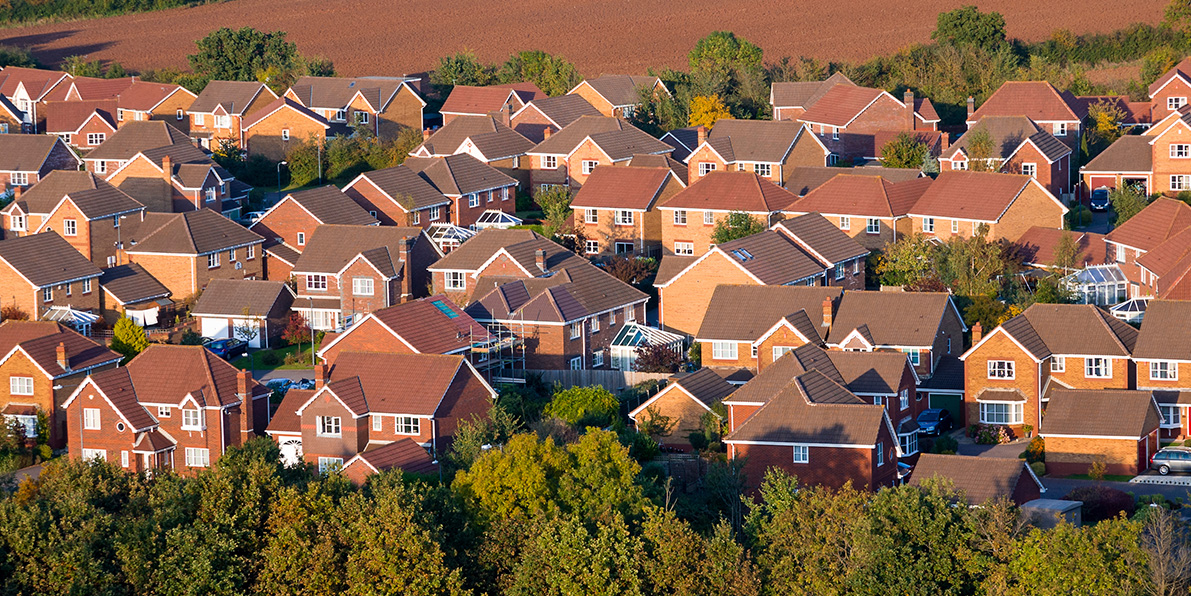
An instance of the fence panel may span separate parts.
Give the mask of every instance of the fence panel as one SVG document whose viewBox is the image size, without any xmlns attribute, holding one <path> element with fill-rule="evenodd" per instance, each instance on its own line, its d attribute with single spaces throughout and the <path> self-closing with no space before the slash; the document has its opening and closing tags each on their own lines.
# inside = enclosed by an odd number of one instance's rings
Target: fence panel
<svg viewBox="0 0 1191 596">
<path fill-rule="evenodd" d="M 618 393 L 639 383 L 652 380 L 665 380 L 672 375 L 665 373 L 648 373 L 633 371 L 607 370 L 528 370 L 526 373 L 539 374 L 547 385 L 551 385 L 557 382 L 565 388 L 576 386 L 586 386 L 599 385 L 614 393 Z"/>
</svg>

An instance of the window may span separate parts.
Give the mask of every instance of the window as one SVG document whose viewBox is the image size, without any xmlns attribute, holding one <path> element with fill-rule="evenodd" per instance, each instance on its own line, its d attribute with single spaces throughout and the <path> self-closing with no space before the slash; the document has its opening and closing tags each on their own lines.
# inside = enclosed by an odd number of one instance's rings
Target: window
<svg viewBox="0 0 1191 596">
<path fill-rule="evenodd" d="M 323 274 L 310 274 L 306 276 L 306 289 L 312 291 L 327 291 L 327 276 Z"/>
<path fill-rule="evenodd" d="M 201 113 L 192 114 L 193 120 L 195 125 L 204 125 L 205 121 L 205 115 Z"/>
<path fill-rule="evenodd" d="M 289 141 L 290 139 L 290 130 L 288 129 L 282 129 L 281 133 L 281 137 L 283 141 Z"/>
<path fill-rule="evenodd" d="M 206 202 L 214 202 L 216 198 L 216 188 L 212 187 L 209 187 L 204 190 L 205 198 Z"/>
<path fill-rule="evenodd" d="M 10 184 L 17 186 L 26 186 L 29 184 L 28 173 L 26 172 L 12 172 L 10 175 Z"/>
<path fill-rule="evenodd" d="M 590 329 L 593 334 L 599 332 L 600 326 L 599 317 L 595 316 L 590 319 Z"/>
<path fill-rule="evenodd" d="M 704 225 L 714 225 L 714 215 L 712 211 L 705 211 L 703 215 L 703 221 Z"/>
<path fill-rule="evenodd" d="M 83 413 L 83 428 L 86 430 L 101 430 L 101 421 L 100 410 L 97 408 L 84 408 Z"/>
<path fill-rule="evenodd" d="M 231 120 L 229 115 L 214 115 L 214 127 L 217 128 L 229 129 L 231 126 Z"/>
<path fill-rule="evenodd" d="M 959 232 L 959 220 L 952 220 L 951 223 L 951 233 L 954 234 L 958 234 Z"/>
<path fill-rule="evenodd" d="M 570 324 L 570 332 L 569 336 L 571 340 L 578 339 L 582 334 L 582 323 L 580 322 Z"/>
<path fill-rule="evenodd" d="M 987 371 L 989 379 L 1015 379 L 1014 361 L 1009 361 L 991 360 L 987 362 Z"/>
<path fill-rule="evenodd" d="M 26 216 L 22 215 L 15 215 L 11 217 L 11 229 L 14 231 L 26 231 Z"/>
<path fill-rule="evenodd" d="M 1160 412 L 1163 418 L 1161 425 L 1164 428 L 1181 428 L 1181 408 L 1177 406 L 1159 405 Z"/>
<path fill-rule="evenodd" d="M 917 432 L 910 433 L 899 435 L 899 441 L 902 451 L 905 456 L 909 456 L 918 453 L 918 447 Z"/>
<path fill-rule="evenodd" d="M 334 116 L 334 120 L 341 122 L 346 121 L 346 110 L 336 110 Z"/>
<path fill-rule="evenodd" d="M 180 121 L 184 119 L 185 114 L 183 109 L 180 108 L 176 110 L 176 121 Z"/>
<path fill-rule="evenodd" d="M 958 171 L 968 170 L 968 165 L 966 161 L 952 161 L 952 169 Z"/>
<path fill-rule="evenodd" d="M 255 256 L 255 245 L 248 245 L 246 248 L 246 260 L 252 260 Z"/>
<path fill-rule="evenodd" d="M 557 156 L 544 156 L 542 159 L 542 165 L 543 169 L 557 169 Z"/>
<path fill-rule="evenodd" d="M 634 225 L 635 220 L 635 216 L 634 212 L 625 210 L 617 210 L 615 213 L 615 221 L 616 225 L 622 225 L 629 226 Z"/>
<path fill-rule="evenodd" d="M 876 456 L 877 466 L 881 466 L 884 465 L 884 448 L 883 443 L 879 442 L 876 445 Z"/>
<path fill-rule="evenodd" d="M 832 140 L 839 140 L 839 128 L 837 127 L 832 127 Z"/>
<path fill-rule="evenodd" d="M 212 253 L 207 256 L 207 264 L 208 268 L 216 268 L 220 266 L 220 261 L 218 253 Z"/>
<path fill-rule="evenodd" d="M 125 117 L 125 110 L 123 109 L 118 109 L 117 112 L 117 117 L 118 121 L 124 121 Z"/>
<path fill-rule="evenodd" d="M 793 445 L 793 463 L 809 463 L 809 445 Z"/>
<path fill-rule="evenodd" d="M 616 315 L 615 311 L 611 311 L 610 313 L 609 311 L 609 325 L 610 327 L 615 325 L 616 323 Z"/>
<path fill-rule="evenodd" d="M 584 224 L 598 224 L 598 211 L 595 209 L 584 209 Z"/>
<path fill-rule="evenodd" d="M 717 169 L 717 164 L 708 162 L 700 162 L 698 165 L 698 173 L 700 177 L 705 176 L 709 173 Z"/>
<path fill-rule="evenodd" d="M 846 272 L 846 268 L 845 263 L 837 263 L 835 266 L 835 279 L 840 280 L 844 279 Z"/>
<path fill-rule="evenodd" d="M 374 280 L 370 277 L 354 277 L 352 281 L 353 295 L 358 296 L 374 296 Z"/>
<path fill-rule="evenodd" d="M 734 360 L 738 358 L 737 345 L 735 342 L 712 342 L 712 349 L 713 359 L 718 360 Z"/>
<path fill-rule="evenodd" d="M 1021 424 L 1023 420 L 1023 414 L 1024 404 L 1015 402 L 981 402 L 979 405 L 979 414 L 980 422 L 984 424 Z"/>
<path fill-rule="evenodd" d="M 866 226 L 866 234 L 880 234 L 880 220 L 877 218 L 868 218 Z"/>
<path fill-rule="evenodd" d="M 1187 97 L 1167 97 L 1167 109 L 1173 111 L 1177 110 L 1183 106 L 1187 103 Z"/>
<path fill-rule="evenodd" d="M 1169 148 L 1169 154 L 1170 158 L 1183 159 L 1191 157 L 1191 144 L 1172 144 Z"/>
<path fill-rule="evenodd" d="M 126 450 L 121 452 L 121 466 L 127 468 L 129 465 L 129 454 Z"/>
<path fill-rule="evenodd" d="M 342 437 L 341 418 L 336 416 L 318 416 L 316 420 L 316 430 L 317 436 L 324 437 Z"/>
<path fill-rule="evenodd" d="M 368 124 L 370 121 L 370 114 L 366 112 L 362 111 L 355 111 L 355 118 L 357 123 L 364 124 Z"/>
<path fill-rule="evenodd" d="M 203 448 L 185 448 L 185 463 L 187 467 L 207 467 L 210 465 L 209 454 L 209 449 Z"/>
<path fill-rule="evenodd" d="M 343 466 L 343 459 L 335 457 L 319 457 L 318 460 L 319 474 L 323 474 L 332 473 L 341 470 Z"/>
<path fill-rule="evenodd" d="M 789 346 L 772 346 L 772 357 L 775 362 L 788 353 L 794 350 L 794 348 Z M 756 352 L 752 355 L 756 358 Z M 756 349 L 754 346 L 754 350 Z"/>
<path fill-rule="evenodd" d="M 106 450 L 102 449 L 92 449 L 84 448 L 82 451 L 82 460 L 88 461 L 95 460 L 106 461 Z"/>
<path fill-rule="evenodd" d="M 597 350 L 592 353 L 593 361 L 593 367 L 599 367 L 603 366 L 603 350 Z"/>
<path fill-rule="evenodd" d="M 857 276 L 860 272 L 860 268 L 861 260 L 862 259 L 858 258 L 853 261 L 853 274 Z"/>
<path fill-rule="evenodd" d="M 767 178 L 771 176 L 772 169 L 771 164 L 754 164 L 753 169 L 754 173 L 760 176 Z"/>
<path fill-rule="evenodd" d="M 910 401 L 909 396 L 909 389 L 902 389 L 899 393 L 900 409 L 905 410 L 909 408 Z"/>
<path fill-rule="evenodd" d="M 184 430 L 202 430 L 203 427 L 201 417 L 201 411 L 198 409 L 182 409 L 182 423 L 181 428 Z"/>
<path fill-rule="evenodd" d="M 95 162 L 96 169 L 96 173 L 101 174 L 106 173 L 107 168 L 106 161 L 99 160 Z"/>
<path fill-rule="evenodd" d="M 449 271 L 444 274 L 445 284 L 445 288 L 448 290 L 463 290 L 466 286 L 464 273 L 459 271 Z"/>
<path fill-rule="evenodd" d="M 57 287 L 64 290 L 65 296 L 70 297 L 72 294 L 72 286 L 69 284 L 64 284 Z"/>
<path fill-rule="evenodd" d="M 14 376 L 10 378 L 10 395 L 27 396 L 32 396 L 34 393 L 32 377 L 26 377 Z"/>
<path fill-rule="evenodd" d="M 585 240 L 585 248 L 586 254 L 598 254 L 600 250 L 599 240 Z"/>
<path fill-rule="evenodd" d="M 582 173 L 585 175 L 590 175 L 594 170 L 598 164 L 598 161 L 594 160 L 582 160 L 581 165 Z"/>
<path fill-rule="evenodd" d="M 232 248 L 234 249 L 229 250 L 228 255 L 229 253 L 229 262 L 233 262 L 236 261 L 236 249 Z"/>
<path fill-rule="evenodd" d="M 1050 372 L 1055 373 L 1061 373 L 1065 372 L 1065 356 L 1052 356 L 1050 367 Z"/>
<path fill-rule="evenodd" d="M 935 231 L 935 222 L 933 217 L 924 217 L 922 227 L 924 233 L 933 234 Z"/>
<path fill-rule="evenodd" d="M 1191 175 L 1170 175 L 1170 186 L 1172 191 L 1178 191 L 1191 190 Z"/>
<path fill-rule="evenodd" d="M 436 221 L 440 219 L 441 213 L 441 208 L 437 206 L 429 208 L 429 221 Z"/>
<path fill-rule="evenodd" d="M 1110 378 L 1112 375 L 1111 359 L 1098 357 L 1085 358 L 1085 378 Z"/>
<path fill-rule="evenodd" d="M 839 222 L 839 228 L 842 230 L 850 230 L 850 216 L 841 216 Z"/>
<path fill-rule="evenodd" d="M 687 221 L 687 210 L 675 210 L 673 214 L 673 221 L 674 225 L 686 225 Z"/>
<path fill-rule="evenodd" d="M 474 208 L 480 206 L 480 197 L 476 194 L 467 194 L 468 204 L 468 208 Z"/>
<path fill-rule="evenodd" d="M 1116 245 L 1116 251 L 1115 249 L 1116 257 L 1116 261 L 1122 263 L 1126 261 L 1126 253 L 1125 249 L 1123 245 Z"/>
<path fill-rule="evenodd" d="M 157 418 L 171 418 L 171 408 L 168 406 L 158 406 L 157 411 Z"/>
<path fill-rule="evenodd" d="M 399 416 L 395 418 L 396 422 L 395 432 L 398 434 L 411 435 L 420 435 L 420 419 L 414 417 L 404 416 Z"/>
<path fill-rule="evenodd" d="M 1054 124 L 1054 136 L 1059 137 L 1063 137 L 1067 135 L 1067 123 L 1063 122 L 1059 122 Z"/>
<path fill-rule="evenodd" d="M 921 354 L 920 350 L 916 349 L 910 349 L 902 349 L 901 351 L 906 354 L 910 361 L 913 366 L 919 366 L 921 361 Z"/>
<path fill-rule="evenodd" d="M 106 133 L 87 133 L 87 146 L 94 146 L 102 144 L 106 139 Z"/>
<path fill-rule="evenodd" d="M 582 370 L 582 357 L 574 357 L 569 361 L 570 370 Z"/>
<path fill-rule="evenodd" d="M 371 415 L 372 421 L 372 431 L 379 432 L 383 430 L 383 418 L 378 415 Z"/>
<path fill-rule="evenodd" d="M 1178 380 L 1178 367 L 1176 362 L 1164 361 L 1154 361 L 1150 363 L 1150 380 Z"/>
<path fill-rule="evenodd" d="M 413 211 L 410 215 L 410 222 L 412 225 L 416 225 L 420 223 L 420 211 Z"/>
<path fill-rule="evenodd" d="M 43 301 L 48 302 L 53 301 L 53 287 L 44 287 L 43 290 Z"/>
<path fill-rule="evenodd" d="M 1037 165 L 1034 163 L 1022 163 L 1021 168 L 1021 174 L 1029 176 L 1033 178 L 1037 178 Z"/>
</svg>

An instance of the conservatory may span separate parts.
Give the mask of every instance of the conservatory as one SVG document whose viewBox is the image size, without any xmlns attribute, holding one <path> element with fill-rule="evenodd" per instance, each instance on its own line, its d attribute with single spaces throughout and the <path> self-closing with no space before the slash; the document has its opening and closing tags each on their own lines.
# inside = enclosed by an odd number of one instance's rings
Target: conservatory
<svg viewBox="0 0 1191 596">
<path fill-rule="evenodd" d="M 1064 278 L 1064 282 L 1074 294 L 1077 302 L 1085 304 L 1093 304 L 1103 306 L 1111 306 L 1124 302 L 1127 298 L 1128 280 L 1117 264 L 1091 266 L 1076 272 Z"/>
<path fill-rule="evenodd" d="M 643 346 L 656 345 L 665 345 L 681 355 L 684 345 L 684 337 L 679 335 L 632 322 L 623 325 L 611 342 L 611 365 L 613 369 L 630 371 L 634 369 L 638 348 Z"/>
</svg>

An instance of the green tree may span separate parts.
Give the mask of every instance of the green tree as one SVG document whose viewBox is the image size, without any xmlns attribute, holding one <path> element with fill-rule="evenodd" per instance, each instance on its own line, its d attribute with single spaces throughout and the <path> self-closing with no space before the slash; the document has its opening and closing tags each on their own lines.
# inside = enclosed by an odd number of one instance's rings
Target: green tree
<svg viewBox="0 0 1191 596">
<path fill-rule="evenodd" d="M 898 136 L 886 143 L 880 152 L 882 165 L 892 168 L 906 168 L 921 169 L 928 155 L 928 149 L 926 145 L 913 135 L 907 132 L 902 132 Z"/>
<path fill-rule="evenodd" d="M 1112 519 L 1079 529 L 1063 523 L 1047 531 L 1034 529 L 1019 543 L 1018 553 L 1009 564 L 1010 572 L 1018 578 L 1017 592 L 1041 596 L 1080 594 L 1091 596 L 1106 596 L 1138 593 L 1141 588 L 1137 562 L 1141 561 L 1143 555 L 1139 552 L 1141 523 L 1122 519 Z"/>
<path fill-rule="evenodd" d="M 10 66 L 14 66 L 28 68 L 37 68 L 39 65 L 36 59 L 28 48 L 4 45 L 0 45 L 0 68 Z"/>
<path fill-rule="evenodd" d="M 603 426 L 608 424 L 619 409 L 619 402 L 616 396 L 601 386 L 575 386 L 555 393 L 553 398 L 544 411 L 545 415 L 558 418 L 573 426 Z"/>
<path fill-rule="evenodd" d="M 1183 57 L 1183 53 L 1167 46 L 1163 46 L 1148 52 L 1143 58 L 1140 74 L 1142 86 L 1147 86 L 1151 84 L 1177 64 Z"/>
<path fill-rule="evenodd" d="M 968 141 L 967 148 L 969 168 L 973 171 L 984 172 L 995 171 L 996 167 L 992 161 L 997 157 L 994 153 L 994 141 L 988 131 L 982 128 L 968 132 Z"/>
<path fill-rule="evenodd" d="M 1072 232 L 1068 230 L 1064 230 L 1054 248 L 1052 262 L 1048 264 L 1052 269 L 1056 269 L 1063 274 L 1067 273 L 1078 267 L 1078 260 L 1080 253 L 1080 249 Z"/>
<path fill-rule="evenodd" d="M 543 228 L 546 236 L 550 238 L 556 238 L 571 231 L 568 225 L 568 221 L 572 216 L 570 205 L 573 197 L 568 187 L 562 186 L 553 186 L 548 189 L 537 193 L 534 198 L 543 211 Z"/>
<path fill-rule="evenodd" d="M 86 56 L 72 55 L 63 59 L 60 65 L 61 70 L 70 74 L 75 77 L 83 77 L 102 78 L 104 74 L 102 64 L 99 60 L 88 61 Z"/>
<path fill-rule="evenodd" d="M 124 356 L 124 362 L 126 363 L 147 348 L 149 343 L 144 329 L 130 318 L 123 317 L 113 326 L 113 336 L 110 348 Z"/>
<path fill-rule="evenodd" d="M 196 42 L 197 52 L 187 57 L 191 68 L 197 74 L 209 80 L 256 81 L 259 73 L 273 73 L 273 84 L 285 84 L 285 79 L 293 75 L 300 63 L 296 45 L 287 41 L 285 32 L 263 32 L 248 26 L 237 30 L 222 27 Z"/>
<path fill-rule="evenodd" d="M 692 86 L 691 92 L 693 96 L 706 96 L 719 95 L 735 116 L 756 118 L 767 116 L 769 88 L 762 63 L 762 50 L 754 44 L 730 32 L 714 31 L 698 41 L 688 56 Z"/>
<path fill-rule="evenodd" d="M 1150 203 L 1150 198 L 1134 186 L 1130 185 L 1123 185 L 1111 190 L 1109 194 L 1109 201 L 1112 208 L 1114 217 L 1113 226 L 1120 226 L 1144 209 Z"/>
<path fill-rule="evenodd" d="M 456 85 L 484 86 L 492 84 L 496 78 L 496 70 L 494 66 L 482 63 L 471 50 L 466 50 L 455 55 L 440 57 L 438 66 L 430 75 L 430 82 L 445 91 Z"/>
<path fill-rule="evenodd" d="M 1186 35 L 1191 35 L 1191 0 L 1170 0 L 1165 9 L 1163 23 L 1172 29 Z"/>
<path fill-rule="evenodd" d="M 650 87 L 642 86 L 637 89 L 640 105 L 629 118 L 630 123 L 656 137 L 661 137 L 666 132 L 685 126 L 689 120 L 689 112 L 688 105 L 680 101 L 676 96 L 677 91 L 672 89 L 670 93 L 660 93 Z"/>
<path fill-rule="evenodd" d="M 745 212 L 731 212 L 727 217 L 722 219 L 715 224 L 712 234 L 712 241 L 717 244 L 722 244 L 736 239 L 743 238 L 766 230 L 764 223 L 755 217 Z"/>
<path fill-rule="evenodd" d="M 521 428 L 521 422 L 497 403 L 490 408 L 487 417 L 474 416 L 469 420 L 461 420 L 455 434 L 447 459 L 455 469 L 467 469 L 483 452 L 485 445 L 504 444 Z"/>
<path fill-rule="evenodd" d="M 1005 21 L 1002 15 L 996 12 L 981 13 L 976 6 L 967 6 L 938 14 L 936 28 L 931 37 L 938 42 L 955 46 L 971 46 L 987 50 L 994 50 L 1006 43 Z"/>
<path fill-rule="evenodd" d="M 934 274 L 935 264 L 940 246 L 930 238 L 922 234 L 911 234 L 900 238 L 888 245 L 878 260 L 876 271 L 880 276 L 882 285 L 899 286 L 913 284 Z"/>
<path fill-rule="evenodd" d="M 581 82 L 582 78 L 575 66 L 564 58 L 559 56 L 554 56 L 542 51 L 524 51 L 513 55 L 502 65 L 497 74 L 500 83 L 510 83 L 526 81 L 535 83 L 541 90 L 551 97 L 563 95 Z"/>
<path fill-rule="evenodd" d="M 543 594 L 644 595 L 645 581 L 643 566 L 644 550 L 642 542 L 619 516 L 607 522 L 588 524 L 573 516 L 568 518 L 540 521 L 533 538 L 529 540 L 514 572 L 513 585 L 505 592 L 511 596 L 537 596 Z"/>
<path fill-rule="evenodd" d="M 937 269 L 940 279 L 957 294 L 965 296 L 985 295 L 990 297 L 995 296 L 1000 288 L 1000 276 L 1013 271 L 1015 264 L 1009 255 L 1005 243 L 987 240 L 987 229 L 981 229 L 977 234 L 969 238 L 953 237 L 944 246 L 937 264 Z"/>
</svg>

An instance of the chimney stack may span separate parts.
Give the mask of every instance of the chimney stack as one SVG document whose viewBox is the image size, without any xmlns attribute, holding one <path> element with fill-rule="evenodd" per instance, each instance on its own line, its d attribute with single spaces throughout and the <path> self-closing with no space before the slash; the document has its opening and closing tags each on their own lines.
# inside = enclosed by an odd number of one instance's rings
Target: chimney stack
<svg viewBox="0 0 1191 596">
<path fill-rule="evenodd" d="M 258 430 L 263 436 L 263 429 L 256 428 L 252 396 L 249 389 L 253 374 L 245 370 L 238 370 L 237 375 L 237 397 L 241 400 L 240 411 L 240 438 L 241 444 L 258 435 Z"/>
<path fill-rule="evenodd" d="M 940 131 L 941 145 L 941 152 L 945 152 L 949 149 L 950 143 L 950 138 L 949 133 Z"/>
<path fill-rule="evenodd" d="M 967 117 L 969 121 L 970 121 L 975 111 L 974 102 L 974 97 L 970 96 L 967 99 Z"/>
<path fill-rule="evenodd" d="M 64 342 L 59 342 L 56 347 L 56 359 L 58 364 L 63 370 L 68 372 L 71 370 L 69 363 L 67 350 Z"/>
<path fill-rule="evenodd" d="M 247 404 L 249 400 L 249 392 L 248 387 L 252 377 L 251 372 L 244 370 L 239 370 L 237 373 L 237 395 Z"/>
<path fill-rule="evenodd" d="M 979 322 L 975 322 L 971 328 L 971 342 L 973 346 L 980 342 L 982 338 L 982 326 Z"/>
<path fill-rule="evenodd" d="M 830 297 L 825 297 L 823 301 L 822 310 L 823 310 L 822 319 L 822 325 L 825 330 L 829 330 L 833 323 L 833 304 Z"/>
<path fill-rule="evenodd" d="M 321 363 L 315 366 L 315 390 L 319 390 L 325 386 L 327 381 L 327 365 Z"/>
<path fill-rule="evenodd" d="M 511 116 L 511 105 L 507 102 L 501 107 L 501 122 L 506 126 L 510 126 Z"/>
<path fill-rule="evenodd" d="M 535 252 L 535 261 L 539 269 L 543 272 L 547 272 L 546 258 L 546 254 L 544 249 L 537 249 Z"/>
<path fill-rule="evenodd" d="M 428 140 L 431 135 L 431 128 L 428 127 L 423 129 L 423 141 Z"/>
<path fill-rule="evenodd" d="M 701 145 L 706 142 L 707 138 L 707 130 L 705 126 L 699 125 L 696 130 L 697 134 L 697 147 Z"/>
<path fill-rule="evenodd" d="M 550 138 L 553 131 L 551 127 L 547 126 L 543 131 L 543 140 L 548 139 Z"/>
<path fill-rule="evenodd" d="M 23 191 L 23 187 L 19 186 L 15 186 L 14 189 L 14 201 L 16 200 L 20 200 Z"/>
<path fill-rule="evenodd" d="M 907 130 L 915 130 L 916 126 L 915 111 L 915 97 L 912 90 L 907 89 L 904 94 L 903 99 L 906 108 L 907 120 Z"/>
<path fill-rule="evenodd" d="M 412 297 L 413 281 L 413 264 L 412 251 L 416 238 L 414 237 L 404 237 L 399 244 L 399 258 L 402 262 L 402 269 L 401 290 L 400 303 L 408 302 Z"/>
<path fill-rule="evenodd" d="M 172 158 L 168 155 L 162 156 L 162 164 L 163 178 L 167 183 L 172 181 Z"/>
</svg>

